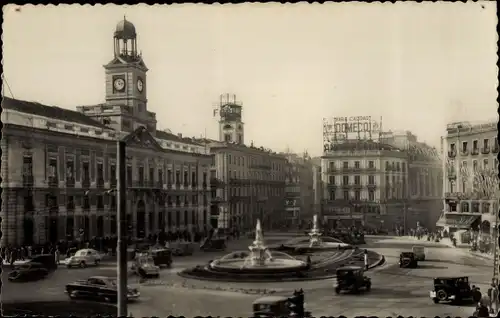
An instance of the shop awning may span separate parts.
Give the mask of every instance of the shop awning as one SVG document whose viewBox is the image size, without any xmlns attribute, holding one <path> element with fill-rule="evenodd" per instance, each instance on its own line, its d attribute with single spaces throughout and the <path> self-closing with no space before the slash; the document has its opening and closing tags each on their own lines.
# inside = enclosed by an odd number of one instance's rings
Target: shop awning
<svg viewBox="0 0 500 318">
<path fill-rule="evenodd" d="M 437 221 L 436 225 L 444 227 L 445 226 L 463 229 L 469 229 L 472 224 L 481 216 L 477 215 L 464 215 L 452 214 L 448 214 L 443 217 L 442 217 Z"/>
</svg>

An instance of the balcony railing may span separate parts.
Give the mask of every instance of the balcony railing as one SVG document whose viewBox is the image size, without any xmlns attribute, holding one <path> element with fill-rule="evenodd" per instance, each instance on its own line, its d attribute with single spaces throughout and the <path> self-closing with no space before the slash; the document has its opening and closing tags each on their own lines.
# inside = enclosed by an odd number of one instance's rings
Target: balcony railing
<svg viewBox="0 0 500 318">
<path fill-rule="evenodd" d="M 82 181 L 82 187 L 85 188 L 89 188 L 91 183 L 90 180 L 90 178 L 83 178 Z"/>
<path fill-rule="evenodd" d="M 368 172 L 373 172 L 377 170 L 377 168 L 375 167 L 368 167 L 364 169 Z"/>
<path fill-rule="evenodd" d="M 478 148 L 474 148 L 473 150 L 472 148 L 471 155 L 478 155 L 479 153 L 479 149 Z"/>
<path fill-rule="evenodd" d="M 467 149 L 462 149 L 461 152 L 462 157 L 463 156 L 467 156 L 469 154 L 469 150 Z"/>
<path fill-rule="evenodd" d="M 339 170 L 340 169 L 334 168 L 329 167 L 328 169 L 327 167 L 327 173 L 337 173 Z"/>
<path fill-rule="evenodd" d="M 448 157 L 453 158 L 455 158 L 457 154 L 456 150 L 451 150 L 449 151 L 448 152 Z"/>
<path fill-rule="evenodd" d="M 356 183 L 352 185 L 353 188 L 357 188 L 358 189 L 362 188 L 362 185 L 360 183 Z"/>
<path fill-rule="evenodd" d="M 490 147 L 488 146 L 484 147 L 482 147 L 481 152 L 482 154 L 486 154 L 490 153 Z"/>
<path fill-rule="evenodd" d="M 341 186 L 343 188 L 350 188 L 351 186 L 351 184 L 347 183 L 342 183 Z"/>
<path fill-rule="evenodd" d="M 338 185 L 334 183 L 327 183 L 327 187 L 330 188 L 337 188 Z"/>
<path fill-rule="evenodd" d="M 75 186 L 75 178 L 69 177 L 67 177 L 66 180 L 66 187 L 69 188 L 74 188 Z"/>
<path fill-rule="evenodd" d="M 455 180 L 457 177 L 456 171 L 452 170 L 453 171 L 448 171 L 448 179 L 451 180 Z"/>
<path fill-rule="evenodd" d="M 373 183 L 369 183 L 365 186 L 367 186 L 367 188 L 376 188 L 377 186 L 377 184 Z"/>
</svg>

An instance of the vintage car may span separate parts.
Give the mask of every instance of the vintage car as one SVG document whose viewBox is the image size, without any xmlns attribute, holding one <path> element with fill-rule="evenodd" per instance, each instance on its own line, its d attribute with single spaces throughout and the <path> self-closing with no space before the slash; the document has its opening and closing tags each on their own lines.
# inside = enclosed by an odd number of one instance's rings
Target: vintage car
<svg viewBox="0 0 500 318">
<path fill-rule="evenodd" d="M 101 254 L 97 251 L 93 249 L 82 249 L 77 251 L 76 251 L 74 255 L 64 260 L 64 262 L 68 268 L 75 267 L 79 267 L 84 268 L 90 265 L 98 266 L 102 258 Z"/>
<path fill-rule="evenodd" d="M 159 277 L 159 266 L 154 265 L 154 260 L 150 253 L 138 253 L 135 258 L 131 263 L 130 269 L 131 273 L 136 274 L 143 278 L 155 277 Z"/>
<path fill-rule="evenodd" d="M 11 272 L 8 275 L 8 280 L 14 282 L 20 282 L 31 281 L 41 279 L 45 277 L 49 274 L 49 270 L 41 263 L 30 262 L 18 266 Z"/>
<path fill-rule="evenodd" d="M 85 280 L 79 280 L 73 283 L 67 284 L 65 287 L 65 291 L 71 299 L 76 299 L 80 298 L 115 303 L 117 302 L 117 282 L 116 278 L 101 276 L 93 276 Z M 138 299 L 141 293 L 137 289 L 128 287 L 127 290 L 127 297 L 128 301 L 132 301 Z"/>
<path fill-rule="evenodd" d="M 417 268 L 418 266 L 418 262 L 413 252 L 401 252 L 400 255 L 399 266 L 402 268 Z"/>
<path fill-rule="evenodd" d="M 303 315 L 298 314 L 295 304 L 293 304 L 294 299 L 297 294 L 297 290 L 292 298 L 281 296 L 265 296 L 258 299 L 254 301 L 252 305 L 253 313 L 252 317 L 291 317 L 296 316 L 311 317 L 311 313 L 305 310 Z M 297 310 L 300 311 L 304 310 L 305 304 L 303 301 L 303 295 L 302 297 L 302 304 L 298 304 L 303 308 Z"/>
<path fill-rule="evenodd" d="M 364 269 L 359 266 L 347 266 L 336 269 L 336 279 L 337 283 L 335 287 L 335 292 L 338 294 L 344 290 L 355 293 L 362 289 L 369 291 L 371 288 L 371 279 L 364 275 Z"/>
<path fill-rule="evenodd" d="M 158 246 L 153 248 L 148 252 L 151 256 L 153 259 L 154 265 L 158 266 L 160 267 L 165 266 L 170 269 L 172 262 L 172 253 L 170 249 Z"/>
<path fill-rule="evenodd" d="M 213 251 L 224 251 L 226 248 L 226 242 L 224 238 L 210 238 L 212 239 L 207 239 L 201 244 L 200 249 L 206 252 Z"/>
<path fill-rule="evenodd" d="M 426 256 L 425 251 L 425 247 L 421 246 L 413 246 L 412 248 L 412 252 L 413 252 L 417 261 L 425 261 Z"/>
<path fill-rule="evenodd" d="M 195 248 L 195 244 L 190 242 L 176 242 L 171 245 L 170 248 L 174 256 L 189 256 L 193 254 Z"/>
<path fill-rule="evenodd" d="M 436 303 L 443 301 L 453 301 L 460 304 L 464 301 L 472 302 L 472 290 L 469 283 L 469 278 L 466 276 L 462 276 L 460 277 L 436 277 L 433 282 L 434 288 L 429 293 L 431 299 Z"/>
<path fill-rule="evenodd" d="M 29 264 L 33 263 L 42 264 L 42 266 L 50 272 L 56 270 L 58 266 L 56 262 L 55 257 L 53 254 L 41 254 L 39 255 L 34 256 L 30 259 L 23 263 L 25 264 Z"/>
</svg>

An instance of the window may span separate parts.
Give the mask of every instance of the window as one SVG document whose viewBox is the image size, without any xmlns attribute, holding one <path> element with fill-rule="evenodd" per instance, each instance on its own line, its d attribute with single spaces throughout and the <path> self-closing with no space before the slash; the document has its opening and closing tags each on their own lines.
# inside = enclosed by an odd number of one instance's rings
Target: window
<svg viewBox="0 0 500 318">
<path fill-rule="evenodd" d="M 50 178 L 56 178 L 57 176 L 57 159 L 55 158 L 49 158 L 48 176 Z"/>
<path fill-rule="evenodd" d="M 468 142 L 462 142 L 462 152 L 466 152 L 468 149 Z"/>
<path fill-rule="evenodd" d="M 355 161 L 354 164 L 356 165 L 354 165 L 356 169 L 359 169 L 360 167 L 360 162 L 359 161 Z"/>
<path fill-rule="evenodd" d="M 489 139 L 484 139 L 483 142 L 483 146 L 486 150 L 489 146 Z"/>
<path fill-rule="evenodd" d="M 349 183 L 349 176 L 343 176 L 343 184 L 346 185 Z"/>
<path fill-rule="evenodd" d="M 97 209 L 101 209 L 100 210 L 104 209 L 104 200 L 102 195 L 98 195 L 97 198 Z"/>
<path fill-rule="evenodd" d="M 357 189 L 354 193 L 354 197 L 356 201 L 359 201 L 361 198 L 360 191 L 358 190 Z"/>
<path fill-rule="evenodd" d="M 344 161 L 343 164 L 343 168 L 345 169 L 349 167 L 349 163 Z"/>
<path fill-rule="evenodd" d="M 368 178 L 368 184 L 373 185 L 375 184 L 375 176 L 373 175 L 369 175 Z"/>
<path fill-rule="evenodd" d="M 400 162 L 397 162 L 396 165 L 396 171 L 400 171 Z"/>
<path fill-rule="evenodd" d="M 330 201 L 331 199 L 332 201 L 336 199 L 335 192 L 335 190 L 331 190 L 329 194 Z"/>
<path fill-rule="evenodd" d="M 103 185 L 104 183 L 104 175 L 103 164 L 102 162 L 98 162 L 97 165 L 97 180 L 96 180 L 98 185 Z"/>
<path fill-rule="evenodd" d="M 131 166 L 127 166 L 126 171 L 126 175 L 127 185 L 130 186 L 132 185 L 133 177 L 133 173 L 132 168 Z"/>
<path fill-rule="evenodd" d="M 143 165 L 142 167 L 141 165 L 138 169 L 138 181 L 141 183 L 143 183 L 145 179 L 145 174 Z"/>
<path fill-rule="evenodd" d="M 349 191 L 345 190 L 344 192 L 343 190 L 343 199 L 345 200 L 349 200 Z"/>
<path fill-rule="evenodd" d="M 375 166 L 374 161 L 369 161 L 368 163 L 368 167 L 371 168 L 375 168 Z"/>
<path fill-rule="evenodd" d="M 371 201 L 375 201 L 375 194 L 373 190 L 369 190 L 368 193 L 368 200 Z"/>
<path fill-rule="evenodd" d="M 473 171 L 477 171 L 478 169 L 478 164 L 477 160 L 473 160 Z"/>
<path fill-rule="evenodd" d="M 82 182 L 85 183 L 90 183 L 90 175 L 89 162 L 83 162 L 82 165 Z"/>
<path fill-rule="evenodd" d="M 231 142 L 232 140 L 231 135 L 229 134 L 225 134 L 224 138 L 225 142 Z"/>
<path fill-rule="evenodd" d="M 489 169 L 489 164 L 488 159 L 484 159 L 483 162 L 483 168 L 485 169 Z"/>
<path fill-rule="evenodd" d="M 454 152 L 456 150 L 456 146 L 455 143 L 452 143 L 451 142 L 450 147 L 451 152 Z"/>
<path fill-rule="evenodd" d="M 189 183 L 188 171 L 184 171 L 183 174 L 184 186 L 186 186 L 187 187 Z"/>
<path fill-rule="evenodd" d="M 172 172 L 169 168 L 167 171 L 167 184 L 171 185 L 172 183 Z"/>
<path fill-rule="evenodd" d="M 329 176 L 329 184 L 335 184 L 335 176 Z"/>
<path fill-rule="evenodd" d="M 155 172 L 153 167 L 150 167 L 149 170 L 149 181 L 150 183 L 154 182 L 154 172 Z"/>
<path fill-rule="evenodd" d="M 361 184 L 360 180 L 360 176 L 356 175 L 354 178 L 354 184 L 359 185 Z"/>
<path fill-rule="evenodd" d="M 175 174 L 175 182 L 177 186 L 178 184 L 178 187 L 181 183 L 180 176 L 181 178 L 180 172 L 178 169 Z"/>
<path fill-rule="evenodd" d="M 334 170 L 335 168 L 335 162 L 334 161 L 330 161 L 329 164 L 329 168 L 330 170 Z"/>
<path fill-rule="evenodd" d="M 478 146 L 478 140 L 474 140 L 473 143 L 473 150 L 477 150 Z"/>
<path fill-rule="evenodd" d="M 390 166 L 388 161 L 386 161 L 385 164 L 385 168 L 386 172 L 388 170 L 390 170 Z"/>
<path fill-rule="evenodd" d="M 406 165 L 403 161 L 403 163 L 401 163 L 402 167 L 402 171 L 403 173 L 406 172 Z"/>
<path fill-rule="evenodd" d="M 195 181 L 197 181 L 196 178 L 197 180 L 196 172 L 192 172 L 191 177 L 192 180 L 191 181 L 193 187 L 196 187 L 197 182 Z"/>
<path fill-rule="evenodd" d="M 116 166 L 114 163 L 110 165 L 110 177 L 111 185 L 116 185 L 117 178 L 116 173 Z"/>
<path fill-rule="evenodd" d="M 164 179 L 163 181 L 164 177 L 163 179 L 163 173 L 162 169 L 159 169 L 158 172 L 158 181 L 160 185 L 163 185 Z"/>
</svg>

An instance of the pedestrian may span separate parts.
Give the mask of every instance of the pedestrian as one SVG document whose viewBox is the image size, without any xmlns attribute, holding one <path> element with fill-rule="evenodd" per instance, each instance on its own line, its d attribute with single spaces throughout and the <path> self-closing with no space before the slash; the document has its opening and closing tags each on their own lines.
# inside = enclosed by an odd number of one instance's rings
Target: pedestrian
<svg viewBox="0 0 500 318">
<path fill-rule="evenodd" d="M 54 252 L 55 261 L 58 266 L 60 262 L 59 258 L 60 260 L 60 252 L 58 247 L 57 246 Z"/>
<path fill-rule="evenodd" d="M 364 262 L 365 270 L 368 270 L 368 252 L 366 248 L 364 251 Z"/>
<path fill-rule="evenodd" d="M 490 313 L 498 313 L 499 301 L 499 297 L 498 282 L 494 279 L 491 285 L 490 291 L 488 293 L 490 297 Z"/>
</svg>

